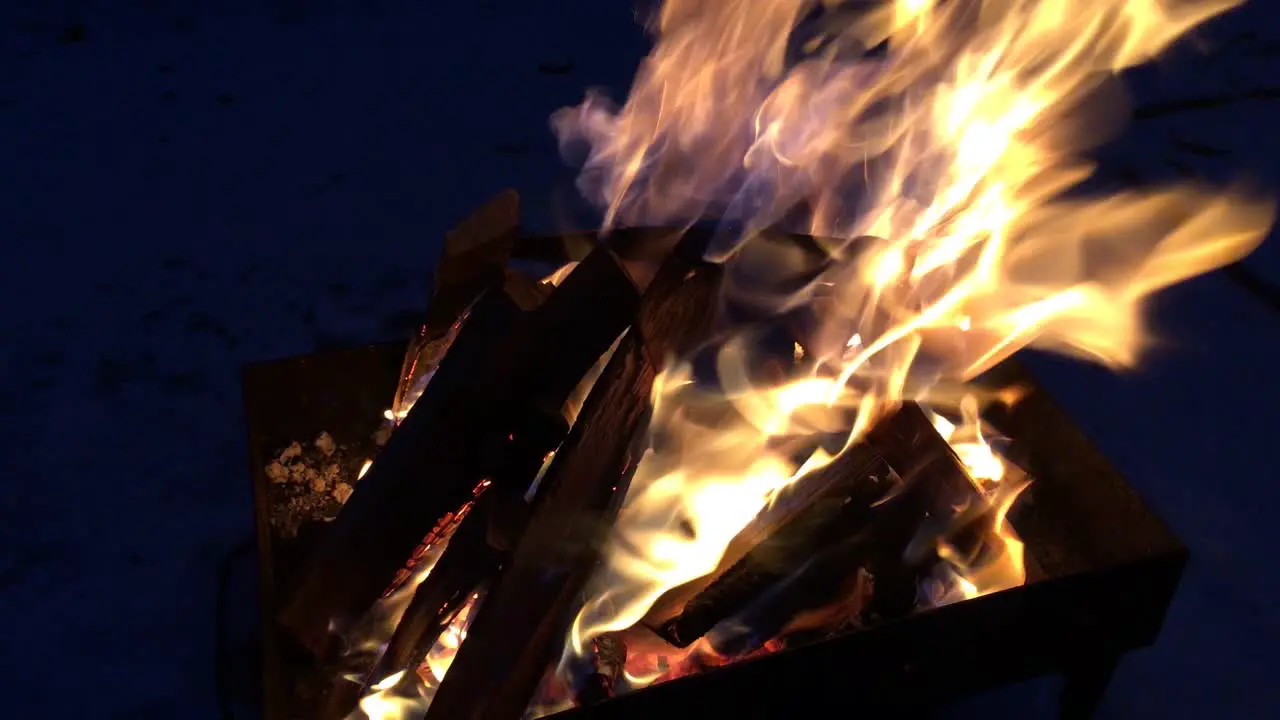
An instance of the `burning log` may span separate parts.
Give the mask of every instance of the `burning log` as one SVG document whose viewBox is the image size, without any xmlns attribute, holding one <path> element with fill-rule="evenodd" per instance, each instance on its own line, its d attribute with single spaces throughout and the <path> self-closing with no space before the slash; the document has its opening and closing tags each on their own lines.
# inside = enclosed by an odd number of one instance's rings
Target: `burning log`
<svg viewBox="0 0 1280 720">
<path fill-rule="evenodd" d="M 280 623 L 316 657 L 325 656 L 331 620 L 358 617 L 389 586 L 398 570 L 444 511 L 432 513 L 427 505 L 436 493 L 423 479 L 433 472 L 459 472 L 449 466 L 466 460 L 448 451 L 449 441 L 460 442 L 462 437 L 449 437 L 450 431 L 477 424 L 474 412 L 467 414 L 463 399 L 477 384 L 472 368 L 492 366 L 491 359 L 524 310 L 506 286 L 488 291 L 470 312 L 466 325 L 428 386 L 360 482 L 305 568 L 294 593 L 280 615 Z M 420 502 L 429 514 L 424 524 L 415 508 Z M 462 505 L 461 500 L 447 507 L 451 511 Z M 423 452 L 425 444 L 432 446 L 431 452 Z"/>
<path fill-rule="evenodd" d="M 632 281 L 609 251 L 597 249 L 538 305 L 546 290 L 510 274 L 502 287 L 490 289 L 472 308 L 465 323 L 422 397 L 415 403 L 331 527 L 327 538 L 313 555 L 294 594 L 280 616 L 280 623 L 317 657 L 326 654 L 331 621 L 359 616 L 391 585 L 402 564 L 438 518 L 466 503 L 475 484 L 497 472 L 493 459 L 542 457 L 563 439 L 564 423 L 550 422 L 544 408 L 560 408 L 576 384 L 631 321 L 640 297 Z"/>
<path fill-rule="evenodd" d="M 917 594 L 921 577 L 931 570 L 937 558 L 934 548 L 912 548 L 913 539 L 928 536 L 926 524 L 940 525 L 954 518 L 957 508 L 976 506 L 978 493 L 961 460 L 936 430 L 924 410 L 914 403 L 906 403 L 896 412 L 883 419 L 868 433 L 867 440 L 904 479 L 905 485 L 900 497 L 885 505 L 885 512 L 879 513 L 873 525 L 871 545 L 882 557 L 875 574 L 876 587 L 870 610 L 884 619 L 907 615 L 917 604 Z"/>
<path fill-rule="evenodd" d="M 520 718 L 559 642 L 568 616 L 595 563 L 599 537 L 610 522 L 640 455 L 634 444 L 644 426 L 652 383 L 666 354 L 686 352 L 707 336 L 720 276 L 719 268 L 699 263 L 699 239 L 690 237 L 663 265 L 644 295 L 637 324 L 624 338 L 596 384 L 574 426 L 544 478 L 536 500 L 534 514 L 508 566 L 503 571 L 481 611 L 430 706 L 428 718 Z"/>
<path fill-rule="evenodd" d="M 875 504 L 890 495 L 896 479 L 880 457 L 866 445 L 859 445 L 849 449 L 832 463 L 800 482 L 821 489 L 805 500 L 803 507 L 776 524 L 775 528 L 741 558 L 686 603 L 679 615 L 663 624 L 658 633 L 677 647 L 687 647 L 718 624 L 746 610 L 752 602 L 783 582 L 807 562 L 829 548 L 861 533 L 868 525 Z M 857 570 L 857 565 L 851 565 L 840 571 L 838 581 Z M 770 634 L 760 641 L 771 639 Z"/>
<path fill-rule="evenodd" d="M 513 442 L 520 444 L 487 481 L 489 485 L 449 540 L 449 544 L 429 574 L 417 588 L 381 658 L 367 675 L 365 685 L 371 685 L 399 670 L 407 670 L 421 661 L 471 593 L 497 574 L 500 564 L 508 557 L 511 547 L 502 547 L 511 536 L 518 537 L 522 529 L 524 499 L 514 492 L 534 478 L 543 461 L 544 443 L 537 441 L 521 443 L 517 437 Z M 558 430 L 553 434 L 558 438 L 567 434 L 569 426 L 558 412 L 542 426 Z M 335 717 L 344 717 L 351 708 L 347 704 Z"/>
<path fill-rule="evenodd" d="M 882 619 L 901 617 L 914 609 L 921 570 L 932 563 L 933 557 L 907 557 L 913 540 L 930 519 L 949 519 L 958 505 L 973 500 L 976 493 L 962 464 L 916 404 L 909 404 L 877 425 L 864 444 L 852 447 L 831 464 L 801 481 L 800 492 L 806 487 L 820 488 L 802 501 L 804 506 L 768 530 L 753 529 L 760 541 L 738 561 L 685 603 L 680 614 L 661 625 L 658 632 L 676 647 L 686 647 L 724 621 L 735 621 L 712 641 L 718 652 L 734 656 L 750 653 L 778 635 L 799 614 L 838 602 L 860 570 L 867 572 L 876 583 L 868 611 Z"/>
<path fill-rule="evenodd" d="M 397 412 L 413 402 L 425 381 L 424 377 L 447 351 L 469 308 L 489 287 L 502 281 L 507 268 L 521 264 L 533 264 L 534 276 L 541 277 L 552 269 L 583 261 L 600 245 L 596 233 L 573 233 L 550 236 L 520 236 L 519 197 L 513 190 L 507 190 L 495 196 L 446 234 L 443 250 L 434 274 L 433 293 L 425 320 L 412 340 L 402 367 L 401 382 L 391 409 Z"/>
<path fill-rule="evenodd" d="M 650 718 L 710 711 L 723 715 L 788 716 L 800 696 L 851 713 L 891 715 L 904 701 L 936 702 L 1068 667 L 1074 676 L 1066 686 L 1076 689 L 1081 671 L 1098 680 L 1097 670 L 1113 667 L 1114 656 L 1155 641 L 1186 561 L 1186 551 L 1059 408 L 1016 363 L 1005 362 L 990 378 L 992 387 L 1025 386 L 1029 391 L 1011 411 L 998 407 L 989 419 L 1013 443 L 1008 452 L 1038 480 L 1027 492 L 1035 502 L 1023 504 L 1011 518 L 1042 570 L 1038 575 L 1028 566 L 1027 585 L 950 605 L 903 619 L 792 646 L 756 660 L 618 695 L 605 705 L 572 711 L 564 717 Z M 246 370 L 246 403 L 257 492 L 271 483 L 263 469 L 284 438 L 311 436 L 327 427 L 339 443 L 369 435 L 368 417 L 379 408 L 368 401 L 392 393 L 404 346 L 378 346 L 251 365 Z M 266 719 L 315 717 L 311 700 L 324 678 L 312 668 L 310 658 L 290 652 L 275 627 L 264 627 Z M 266 593 L 272 586 L 289 587 L 299 555 L 278 540 L 266 540 L 260 549 Z M 270 539 L 267 511 L 259 495 L 258 530 Z M 262 607 L 269 617 L 279 610 L 268 594 Z M 330 388 L 338 400 L 314 404 Z M 644 651 L 628 633 L 631 655 Z"/>
<path fill-rule="evenodd" d="M 468 595 L 486 579 L 490 571 L 501 560 L 501 553 L 488 545 L 485 540 L 494 494 L 486 494 L 450 540 L 450 545 L 415 594 L 371 679 L 375 682 L 398 670 L 406 669 L 422 660 Z"/>
</svg>

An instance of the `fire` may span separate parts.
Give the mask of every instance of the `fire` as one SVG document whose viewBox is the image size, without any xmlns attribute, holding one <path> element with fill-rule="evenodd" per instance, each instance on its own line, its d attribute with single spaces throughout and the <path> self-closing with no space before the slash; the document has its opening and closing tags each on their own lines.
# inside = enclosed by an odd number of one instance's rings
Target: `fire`
<svg viewBox="0 0 1280 720">
<path fill-rule="evenodd" d="M 355 720 L 365 717 L 375 720 L 407 720 L 411 718 L 421 718 L 452 663 L 483 598 L 484 592 L 479 590 L 468 598 L 433 645 L 415 672 L 397 671 L 373 685 L 372 692 L 360 699 L 359 711 L 350 717 Z"/>
<path fill-rule="evenodd" d="M 1004 478 L 1006 471 L 1006 463 L 990 445 L 984 435 L 983 424 L 980 417 L 977 397 L 971 394 L 963 397 L 960 403 L 962 421 L 958 426 L 937 413 L 932 413 L 933 425 L 938 432 L 949 444 L 964 464 L 971 478 L 981 486 L 985 486 L 998 483 Z"/>
<path fill-rule="evenodd" d="M 481 597 L 481 593 L 473 593 L 438 639 L 428 654 L 419 672 L 424 682 L 435 685 L 442 681 L 467 634 L 467 630 L 474 615 L 474 611 Z"/>
<path fill-rule="evenodd" d="M 559 286 L 562 281 L 576 268 L 578 263 L 575 261 L 570 261 L 559 268 L 542 279 L 541 282 L 552 286 Z"/>
<path fill-rule="evenodd" d="M 1019 471 L 1011 474 L 1009 465 L 989 443 L 990 431 L 984 429 L 976 396 L 967 393 L 958 404 L 962 422 L 957 425 L 941 415 L 932 413 L 934 427 L 961 459 L 970 478 L 981 493 L 976 506 L 962 509 L 941 534 L 928 539 L 942 561 L 923 589 L 927 605 L 936 606 L 983 595 L 1023 584 L 1026 577 L 1022 543 L 1007 521 L 1007 514 L 1020 494 L 1029 484 Z M 966 553 L 950 541 L 949 534 L 979 520 L 988 521 L 983 545 Z"/>
<path fill-rule="evenodd" d="M 942 560 L 929 602 L 941 603 L 1023 583 L 1022 548 L 1005 517 L 1026 482 L 1012 479 L 980 427 L 979 404 L 995 398 L 974 394 L 966 383 L 1025 346 L 1057 351 L 1116 367 L 1132 367 L 1149 341 L 1142 324 L 1142 301 L 1157 290 L 1244 257 L 1261 241 L 1273 218 L 1271 203 L 1188 185 L 1087 198 L 1079 189 L 1094 171 L 1082 153 L 1118 129 L 1124 110 L 1116 89 L 1117 72 L 1153 58 L 1195 25 L 1236 5 L 1238 0 L 971 0 L 902 0 L 873 7 L 840 0 L 667 0 L 652 21 L 655 43 L 620 109 L 596 95 L 552 118 L 564 150 L 588 149 L 578 187 L 604 210 L 605 226 L 688 225 L 713 217 L 720 222 L 708 259 L 726 262 L 727 300 L 778 313 L 806 311 L 817 323 L 793 354 L 800 371 L 784 383 L 762 383 L 749 371 L 756 349 L 750 327 L 732 329 L 716 360 L 717 388 L 705 387 L 689 359 L 673 359 L 654 386 L 650 449 L 635 474 L 599 573 L 571 630 L 567 652 L 584 653 L 594 637 L 634 627 L 666 592 L 714 571 L 730 541 L 784 489 L 835 457 L 826 437 L 838 435 L 846 449 L 907 398 L 963 416 L 960 428 L 939 417 L 938 427 L 966 463 L 983 501 L 958 513 L 951 528 L 983 522 L 983 547 L 961 549 L 947 532 L 927 539 Z M 780 229 L 819 237 L 828 260 L 815 275 L 768 251 L 767 237 Z"/>
<path fill-rule="evenodd" d="M 342 634 L 354 641 L 344 654 L 342 660 L 363 670 L 384 653 L 420 585 L 427 579 L 446 550 L 454 532 L 475 506 L 473 500 L 441 519 L 418 547 L 408 565 L 399 572 L 388 591 L 359 621 L 356 627 Z M 388 720 L 418 716 L 426 706 L 460 646 L 482 593 L 476 592 L 464 604 L 429 652 L 422 665 L 427 672 L 418 674 L 397 672 L 379 680 L 361 701 L 360 707 L 367 717 Z M 485 478 L 471 491 L 476 498 L 492 484 Z M 359 671 L 346 676 L 352 682 L 362 682 L 366 679 Z"/>
<path fill-rule="evenodd" d="M 412 691 L 412 684 L 405 682 L 408 675 L 405 671 L 398 671 L 373 686 L 374 692 L 362 698 L 359 702 L 359 711 L 364 717 L 385 720 L 401 720 L 414 717 L 422 701 L 405 690 Z"/>
<path fill-rule="evenodd" d="M 923 587 L 924 603 L 931 607 L 976 597 L 1023 584 L 1026 576 L 1022 543 L 1007 522 L 1007 515 L 1019 495 L 1029 485 L 1024 481 L 998 488 L 990 497 L 981 498 L 977 506 L 963 509 L 941 535 L 930 539 L 941 561 Z M 962 549 L 949 539 L 949 533 L 963 528 L 970 522 L 988 521 L 981 546 L 973 549 Z"/>
<path fill-rule="evenodd" d="M 380 657 L 386 647 L 419 585 L 426 579 L 447 547 L 448 538 L 444 537 L 426 549 L 410 576 L 379 601 L 356 626 L 344 634 L 355 639 L 355 643 L 344 653 L 342 660 L 356 667 L 362 667 L 372 658 Z M 408 682 L 403 673 L 395 673 L 377 682 L 370 693 L 360 701 L 360 707 L 367 717 L 388 720 L 409 717 L 409 713 L 421 706 L 421 702 L 411 697 L 408 691 L 418 692 L 418 688 Z M 357 672 L 348 675 L 348 679 L 358 683 L 365 679 Z"/>
</svg>

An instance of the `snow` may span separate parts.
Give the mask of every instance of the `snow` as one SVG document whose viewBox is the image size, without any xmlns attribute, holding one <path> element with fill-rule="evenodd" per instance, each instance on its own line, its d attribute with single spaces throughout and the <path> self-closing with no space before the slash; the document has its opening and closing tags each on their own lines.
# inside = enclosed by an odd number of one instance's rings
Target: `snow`
<svg viewBox="0 0 1280 720">
<path fill-rule="evenodd" d="M 30 2 L 0 9 L 0 352 L 3 501 L 0 505 L 0 677 L 11 690 L 7 717 L 215 718 L 215 579 L 221 561 L 252 536 L 252 518 L 238 380 L 244 362 L 399 336 L 406 314 L 425 303 L 432 259 L 445 228 L 504 186 L 520 189 L 532 225 L 548 228 L 573 212 L 571 175 L 558 161 L 546 117 L 597 84 L 620 96 L 645 46 L 626 4 L 596 1 L 413 3 L 406 0 L 223 2 L 215 9 L 179 0 Z M 1266 673 L 1280 636 L 1275 614 L 1280 572 L 1266 556 L 1278 538 L 1279 477 L 1262 452 L 1276 423 L 1277 315 L 1221 274 L 1175 289 L 1156 303 L 1156 322 L 1167 341 L 1140 372 L 1125 376 L 1038 358 L 1033 366 L 1105 452 L 1193 550 L 1194 558 L 1158 646 L 1127 658 L 1106 701 L 1104 717 L 1280 715 L 1280 695 Z M 1142 120 L 1108 155 L 1147 178 L 1170 177 L 1179 163 L 1215 181 L 1247 168 L 1267 187 L 1280 187 L 1276 71 L 1280 40 L 1268 40 L 1276 11 L 1259 1 L 1199 34 L 1206 55 L 1184 49 L 1134 77 L 1140 105 L 1231 92 L 1231 103 Z M 233 684 L 255 675 L 253 559 L 245 554 L 231 564 Z M 1047 716 L 1056 679 L 976 698 L 953 711 L 960 718 L 994 707 L 1010 718 Z M 1246 263 L 1251 273 L 1280 283 L 1280 244 L 1271 241 Z M 572 64 L 568 75 L 540 73 L 538 63 Z M 1223 149 L 1216 157 L 1189 149 L 1186 140 Z M 251 702 L 242 697 L 237 717 L 252 717 Z"/>
</svg>

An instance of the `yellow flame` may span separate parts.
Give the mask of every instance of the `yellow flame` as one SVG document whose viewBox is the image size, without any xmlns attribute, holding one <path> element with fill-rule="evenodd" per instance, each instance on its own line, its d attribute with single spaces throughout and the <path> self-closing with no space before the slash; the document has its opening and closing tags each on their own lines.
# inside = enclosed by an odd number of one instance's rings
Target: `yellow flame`
<svg viewBox="0 0 1280 720">
<path fill-rule="evenodd" d="M 1022 482 L 1000 487 L 991 494 L 975 501 L 978 505 L 959 514 L 950 527 L 935 539 L 934 545 L 941 562 L 934 572 L 931 585 L 926 587 L 927 605 L 936 606 L 984 595 L 1024 584 L 1026 576 L 1024 545 L 1008 523 L 1007 515 L 1020 494 L 1030 483 Z M 959 529 L 967 522 L 975 522 L 974 517 L 987 520 L 989 525 L 979 547 L 965 550 L 956 546 L 949 537 L 950 531 Z"/>
<path fill-rule="evenodd" d="M 469 597 L 437 639 L 415 672 L 397 671 L 380 680 L 360 702 L 360 710 L 371 720 L 405 720 L 423 717 L 466 637 L 477 606 L 484 596 L 484 591 L 476 591 Z"/>
<path fill-rule="evenodd" d="M 578 187 L 605 211 L 606 226 L 688 224 L 712 216 L 722 221 L 708 257 L 730 263 L 750 253 L 754 240 L 780 226 L 820 237 L 833 262 L 811 284 L 776 301 L 778 309 L 807 305 L 821 317 L 814 343 L 796 354 L 811 376 L 781 387 L 756 388 L 747 376 L 743 335 L 719 356 L 720 393 L 696 388 L 688 362 L 671 362 L 654 386 L 651 443 L 621 509 L 603 569 L 572 629 L 570 649 L 580 652 L 592 637 L 635 625 L 665 592 L 715 570 L 728 544 L 781 490 L 832 458 L 820 449 L 801 457 L 778 450 L 780 440 L 844 433 L 847 447 L 906 397 L 953 409 L 967 381 L 1025 346 L 1052 349 L 1117 367 L 1134 365 L 1147 342 L 1141 315 L 1143 298 L 1168 285 L 1234 261 L 1255 248 L 1273 219 L 1271 203 L 1190 186 L 1131 191 L 1096 199 L 1069 193 L 1094 172 L 1081 153 L 1116 130 L 1123 105 L 1113 83 L 1117 71 L 1151 59 L 1193 26 L 1236 5 L 1238 0 L 975 0 L 968 2 L 901 0 L 868 10 L 840 0 L 666 0 L 652 25 L 657 39 L 621 109 L 594 95 L 552 118 L 563 145 L 590 148 Z M 957 593 L 966 597 L 1023 582 L 1022 548 L 1003 518 L 1023 485 L 1001 482 L 1005 467 L 983 439 L 973 401 L 961 413 L 976 430 L 968 439 L 949 431 L 978 484 L 997 485 L 984 508 L 995 549 L 979 566 L 940 537 L 938 547 Z M 863 53 L 885 39 L 889 52 L 876 56 Z"/>
<path fill-rule="evenodd" d="M 467 632 L 475 607 L 484 594 L 482 590 L 470 596 L 428 653 L 418 673 L 396 672 L 378 681 L 360 704 L 361 711 L 372 720 L 398 720 L 422 716 Z M 419 586 L 428 577 L 447 548 L 454 532 L 472 506 L 469 504 L 441 521 L 425 546 L 421 547 L 410 575 L 374 605 L 361 620 L 356 632 L 347 634 L 356 641 L 342 659 L 356 661 L 357 667 L 367 668 L 369 663 L 358 660 L 371 656 L 375 659 L 383 653 Z M 490 484 L 485 479 L 472 492 L 477 494 Z M 362 682 L 364 678 L 358 674 L 347 676 L 354 682 Z"/>
<path fill-rule="evenodd" d="M 541 283 L 557 286 L 577 267 L 578 262 L 574 261 L 570 261 L 540 280 Z"/>
<path fill-rule="evenodd" d="M 963 397 L 960 403 L 961 419 L 960 425 L 956 425 L 943 416 L 936 413 L 930 413 L 934 427 L 953 449 L 965 466 L 971 478 L 976 481 L 980 487 L 1001 481 L 1006 473 L 1005 462 L 989 444 L 984 434 L 977 397 L 969 393 Z"/>
<path fill-rule="evenodd" d="M 976 597 L 1023 584 L 1026 576 L 1022 542 L 1008 522 L 1007 516 L 1019 496 L 1029 484 L 1025 479 L 1015 479 L 1013 485 L 1001 486 L 1008 473 L 1008 464 L 989 443 L 979 411 L 979 401 L 975 394 L 965 394 L 959 402 L 960 421 L 957 425 L 938 413 L 930 413 L 934 427 L 956 453 L 977 489 L 982 493 L 973 500 L 979 506 L 960 513 L 955 523 L 935 539 L 934 545 L 942 564 L 935 570 L 932 585 L 925 588 L 928 604 L 934 606 Z M 951 543 L 948 530 L 959 530 L 966 514 L 990 517 L 983 546 L 967 555 Z"/>
<path fill-rule="evenodd" d="M 467 634 L 474 608 L 480 597 L 480 593 L 473 593 L 441 635 L 428 653 L 425 663 L 436 685 L 443 680 Z"/>
<path fill-rule="evenodd" d="M 372 720 L 406 720 L 413 717 L 419 705 L 417 699 L 402 692 L 406 675 L 405 670 L 394 673 L 372 687 L 374 691 L 360 699 L 358 706 L 361 713 Z M 360 717 L 356 713 L 352 717 Z"/>
<path fill-rule="evenodd" d="M 425 550 L 410 574 L 402 583 L 377 601 L 357 622 L 355 627 L 344 633 L 351 644 L 343 656 L 343 660 L 362 666 L 361 658 L 377 657 L 384 651 L 418 587 L 429 575 L 447 547 L 450 536 L 446 535 Z M 355 681 L 364 680 L 358 674 L 350 678 Z"/>
</svg>

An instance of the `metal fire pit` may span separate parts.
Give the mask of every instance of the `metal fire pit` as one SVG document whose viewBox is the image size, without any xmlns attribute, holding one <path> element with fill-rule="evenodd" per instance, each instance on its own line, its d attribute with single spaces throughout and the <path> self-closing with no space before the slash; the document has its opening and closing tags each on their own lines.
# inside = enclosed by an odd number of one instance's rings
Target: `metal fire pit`
<svg viewBox="0 0 1280 720">
<path fill-rule="evenodd" d="M 798 703 L 872 717 L 916 711 L 979 691 L 1051 673 L 1063 673 L 1062 717 L 1088 717 L 1097 706 L 1120 656 L 1155 641 L 1187 559 L 1187 551 L 1021 367 L 1009 361 L 992 372 L 993 380 L 1032 389 L 1011 412 L 986 418 L 1013 441 L 1008 457 L 1028 470 L 1034 479 L 1010 518 L 1031 559 L 1025 586 L 931 610 L 842 636 L 664 683 L 592 706 L 563 713 L 562 717 L 644 718 L 710 712 L 738 717 L 787 717 L 795 714 Z M 283 446 L 327 432 L 350 452 L 375 452 L 372 436 L 394 391 L 405 345 L 387 344 L 249 365 L 243 375 L 254 483 L 262 584 L 265 717 L 271 720 L 302 717 L 322 686 L 319 672 L 272 623 L 307 544 L 306 532 L 287 540 L 271 529 L 267 465 Z"/>
</svg>

